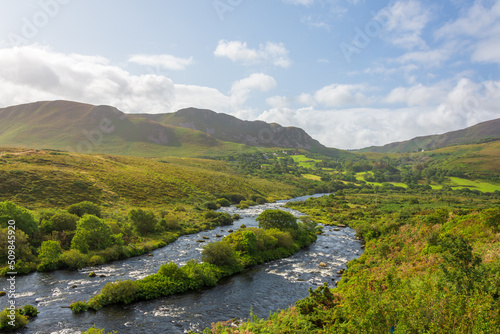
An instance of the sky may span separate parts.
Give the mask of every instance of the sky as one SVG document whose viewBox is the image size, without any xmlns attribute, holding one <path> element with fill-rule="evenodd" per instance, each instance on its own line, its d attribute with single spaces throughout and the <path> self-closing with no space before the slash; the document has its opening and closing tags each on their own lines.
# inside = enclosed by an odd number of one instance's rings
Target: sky
<svg viewBox="0 0 500 334">
<path fill-rule="evenodd" d="M 363 0 L 0 0 L 0 107 L 47 100 L 68 100 L 100 105 L 112 105 L 127 113 L 166 113 L 189 107 L 203 108 L 225 113 L 247 120 L 260 120 L 302 128 L 326 146 L 344 149 L 355 149 L 460 129 L 500 117 L 500 0 L 443 0 L 439 1 L 421 0 L 371 1 Z"/>
</svg>

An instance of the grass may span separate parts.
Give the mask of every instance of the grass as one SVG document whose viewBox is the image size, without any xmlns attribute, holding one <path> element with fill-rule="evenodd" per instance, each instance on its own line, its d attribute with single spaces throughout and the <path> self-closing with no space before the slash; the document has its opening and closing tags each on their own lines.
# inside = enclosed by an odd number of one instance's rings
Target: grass
<svg viewBox="0 0 500 334">
<path fill-rule="evenodd" d="M 320 162 L 322 160 L 320 160 L 309 158 L 304 155 L 294 155 L 290 157 L 301 167 L 312 169 L 315 169 L 315 164 L 316 162 Z"/>
<path fill-rule="evenodd" d="M 365 183 L 370 185 L 377 186 L 382 186 L 383 184 L 384 183 L 376 182 L 368 182 L 363 178 L 367 175 L 370 174 L 374 175 L 373 174 L 372 172 L 359 172 L 355 174 L 355 178 L 359 181 L 363 181 L 367 182 Z M 385 182 L 394 186 L 399 187 L 406 188 L 408 187 L 405 183 L 399 182 Z"/>
<path fill-rule="evenodd" d="M 321 177 L 316 175 L 310 174 L 304 174 L 301 176 L 307 179 L 320 181 L 321 179 Z"/>
<path fill-rule="evenodd" d="M 462 188 L 470 188 L 478 190 L 482 192 L 489 192 L 500 191 L 500 185 L 496 185 L 486 182 L 475 180 L 469 180 L 461 178 L 455 177 L 449 177 L 449 178 L 451 182 L 451 186 L 455 188 L 461 187 Z"/>
<path fill-rule="evenodd" d="M 212 160 L 188 158 L 168 157 L 157 159 L 125 156 L 77 154 L 45 150 L 0 149 L 0 177 L 1 188 L 0 201 L 10 200 L 29 207 L 63 207 L 80 201 L 89 200 L 111 208 L 116 207 L 154 207 L 179 203 L 198 203 L 215 197 L 219 194 L 236 192 L 246 196 L 256 194 L 269 198 L 288 198 L 296 194 L 297 188 L 280 182 L 265 180 L 250 176 L 239 174 L 225 162 Z"/>
</svg>

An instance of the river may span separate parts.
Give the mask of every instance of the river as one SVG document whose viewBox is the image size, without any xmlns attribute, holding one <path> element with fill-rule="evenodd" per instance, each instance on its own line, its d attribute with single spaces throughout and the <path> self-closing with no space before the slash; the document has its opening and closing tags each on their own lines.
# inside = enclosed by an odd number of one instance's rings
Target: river
<svg viewBox="0 0 500 334">
<path fill-rule="evenodd" d="M 254 267 L 240 274 L 224 279 L 215 287 L 171 296 L 151 301 L 135 303 L 127 306 L 108 306 L 98 312 L 89 311 L 82 314 L 73 314 L 68 307 L 73 301 L 86 300 L 101 290 L 106 283 L 120 279 L 138 279 L 157 272 L 161 264 L 173 261 L 181 266 L 191 259 L 200 259 L 203 244 L 197 241 L 207 236 L 206 242 L 219 240 L 216 235 L 227 235 L 230 228 L 236 230 L 242 223 L 249 227 L 258 225 L 255 219 L 263 210 L 278 207 L 300 217 L 300 212 L 281 207 L 288 201 L 281 201 L 242 209 L 232 207 L 220 209 L 226 212 L 239 214 L 243 217 L 232 225 L 181 237 L 165 247 L 151 252 L 152 256 L 145 255 L 77 271 L 59 271 L 48 273 L 34 273 L 16 278 L 17 307 L 28 304 L 37 306 L 40 314 L 18 333 L 46 333 L 69 334 L 78 333 L 95 325 L 108 331 L 116 330 L 120 333 L 185 333 L 191 331 L 201 331 L 213 322 L 248 318 L 252 306 L 254 315 L 264 317 L 279 309 L 284 309 L 308 295 L 307 289 L 329 281 L 331 286 L 340 279 L 336 271 L 346 267 L 347 262 L 360 256 L 362 252 L 361 245 L 355 238 L 353 229 L 348 228 L 335 229 L 331 226 L 324 226 L 324 232 L 314 244 L 290 257 Z M 7 297 L 0 297 L 0 309 L 7 307 Z M 0 289 L 5 289 L 7 284 L 3 278 Z M 87 277 L 92 270 L 98 277 Z M 310 196 L 291 199 L 304 200 Z M 320 267 L 322 261 L 327 267 Z"/>
</svg>

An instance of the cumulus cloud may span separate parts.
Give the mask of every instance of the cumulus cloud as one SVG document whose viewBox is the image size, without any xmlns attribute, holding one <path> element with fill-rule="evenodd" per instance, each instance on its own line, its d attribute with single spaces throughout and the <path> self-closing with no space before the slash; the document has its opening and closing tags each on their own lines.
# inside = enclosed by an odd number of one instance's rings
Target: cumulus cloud
<svg viewBox="0 0 500 334">
<path fill-rule="evenodd" d="M 426 48 L 427 45 L 421 36 L 423 30 L 427 25 L 431 19 L 431 10 L 426 6 L 417 0 L 399 0 L 378 12 L 375 19 L 379 21 L 385 21 L 383 37 L 394 45 L 407 49 Z"/>
<path fill-rule="evenodd" d="M 282 43 L 267 42 L 259 46 L 259 49 L 252 49 L 248 47 L 246 42 L 220 40 L 213 54 L 219 57 L 226 57 L 230 59 L 234 62 L 238 62 L 246 65 L 250 65 L 268 62 L 276 66 L 286 68 L 291 65 L 291 61 L 288 56 L 289 52 Z"/>
<path fill-rule="evenodd" d="M 466 43 L 468 47 L 461 49 L 471 52 L 471 60 L 475 62 L 495 63 L 500 64 L 500 53 L 496 47 L 500 41 L 499 35 L 500 33 L 500 1 L 496 0 L 490 8 L 486 7 L 483 2 L 477 1 L 471 6 L 463 11 L 461 17 L 444 25 L 434 33 L 436 38 L 447 41 L 455 41 L 460 40 L 464 44 Z"/>
<path fill-rule="evenodd" d="M 247 108 L 244 104 L 253 91 L 265 92 L 276 86 L 276 81 L 270 76 L 260 73 L 255 74 L 234 83 L 231 92 L 227 95 L 214 88 L 201 86 L 176 84 L 168 77 L 157 74 L 134 75 L 127 71 L 110 63 L 105 57 L 58 53 L 46 47 L 32 45 L 0 50 L 0 107 L 45 100 L 56 100 L 63 99 L 99 105 L 112 105 L 125 112 L 134 113 L 157 113 L 172 112 L 185 107 L 207 108 L 228 113 Z"/>
<path fill-rule="evenodd" d="M 261 73 L 254 73 L 248 77 L 240 80 L 233 83 L 231 90 L 231 98 L 233 106 L 240 106 L 247 101 L 252 91 L 266 92 L 276 87 L 277 84 L 274 78 L 268 75 Z"/>
<path fill-rule="evenodd" d="M 407 87 L 397 87 L 386 95 L 373 98 L 379 107 L 358 107 L 336 104 L 336 98 L 330 105 L 317 103 L 317 92 L 336 91 L 337 85 L 331 85 L 319 90 L 314 94 L 303 93 L 296 98 L 286 98 L 278 96 L 268 100 L 269 109 L 260 114 L 259 119 L 269 122 L 276 122 L 286 126 L 297 126 L 303 128 L 314 138 L 328 146 L 347 149 L 364 147 L 411 139 L 417 136 L 436 134 L 464 128 L 488 120 L 498 118 L 497 107 L 500 103 L 500 81 L 488 80 L 474 81 L 468 78 L 461 78 L 455 81 L 449 80 L 426 86 L 418 84 Z M 357 91 L 362 87 L 345 87 L 347 101 L 352 101 L 353 92 Z M 310 103 L 308 107 L 300 107 L 300 101 Z M 298 103 L 294 108 L 293 102 Z M 362 89 L 369 90 L 368 86 Z"/>
<path fill-rule="evenodd" d="M 315 101 L 325 106 L 330 107 L 336 107 L 348 105 L 360 104 L 364 104 L 366 101 L 366 96 L 361 92 L 365 89 L 363 85 L 335 84 L 333 84 L 322 88 L 315 93 L 314 96 Z"/>
<path fill-rule="evenodd" d="M 137 55 L 134 55 L 129 58 L 129 62 L 135 63 L 141 65 L 151 66 L 156 68 L 158 67 L 169 70 L 183 70 L 190 65 L 194 63 L 193 57 L 185 58 L 181 58 L 170 55 L 165 54 L 161 55 L 152 55 L 141 54 Z"/>
</svg>

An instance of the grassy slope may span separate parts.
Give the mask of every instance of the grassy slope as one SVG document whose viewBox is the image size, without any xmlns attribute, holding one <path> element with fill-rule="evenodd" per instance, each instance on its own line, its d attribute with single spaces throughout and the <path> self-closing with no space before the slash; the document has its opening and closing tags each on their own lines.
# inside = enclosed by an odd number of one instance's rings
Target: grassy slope
<svg viewBox="0 0 500 334">
<path fill-rule="evenodd" d="M 222 193 L 261 194 L 266 197 L 277 198 L 289 197 L 295 194 L 295 189 L 289 185 L 245 176 L 238 175 L 224 162 L 209 160 L 171 157 L 158 159 L 104 155 L 88 155 L 41 151 L 0 148 L 0 200 L 11 200 L 30 207 L 46 207 L 63 206 L 84 200 L 88 200 L 101 203 L 105 206 L 122 207 L 134 206 L 153 207 L 189 200 L 190 202 L 209 198 L 214 194 Z"/>
<path fill-rule="evenodd" d="M 396 333 L 498 333 L 500 321 L 498 300 L 500 269 L 500 231 L 486 223 L 486 208 L 500 205 L 498 197 L 457 196 L 452 192 L 443 193 L 438 197 L 432 192 L 401 194 L 387 192 L 375 197 L 371 194 L 359 194 L 311 199 L 304 203 L 296 202 L 288 205 L 324 223 L 343 223 L 355 228 L 358 236 L 363 236 L 366 241 L 365 251 L 359 259 L 351 261 L 337 288 L 332 291 L 331 299 L 324 293 L 309 298 L 286 310 L 275 313 L 268 320 L 252 318 L 238 328 L 239 332 L 275 333 L 389 333 L 394 325 Z M 457 281 L 446 276 L 442 268 L 455 271 L 462 262 L 444 262 L 445 258 L 450 255 L 442 242 L 447 234 L 461 236 L 471 244 L 474 253 L 481 258 L 482 264 L 475 270 L 481 274 L 474 279 L 474 287 L 468 292 L 464 292 Z M 203 333 L 235 333 L 224 323 L 219 323 Z M 444 216 L 437 215 L 438 210 L 444 210 Z M 452 271 L 458 275 L 463 273 Z"/>
</svg>

